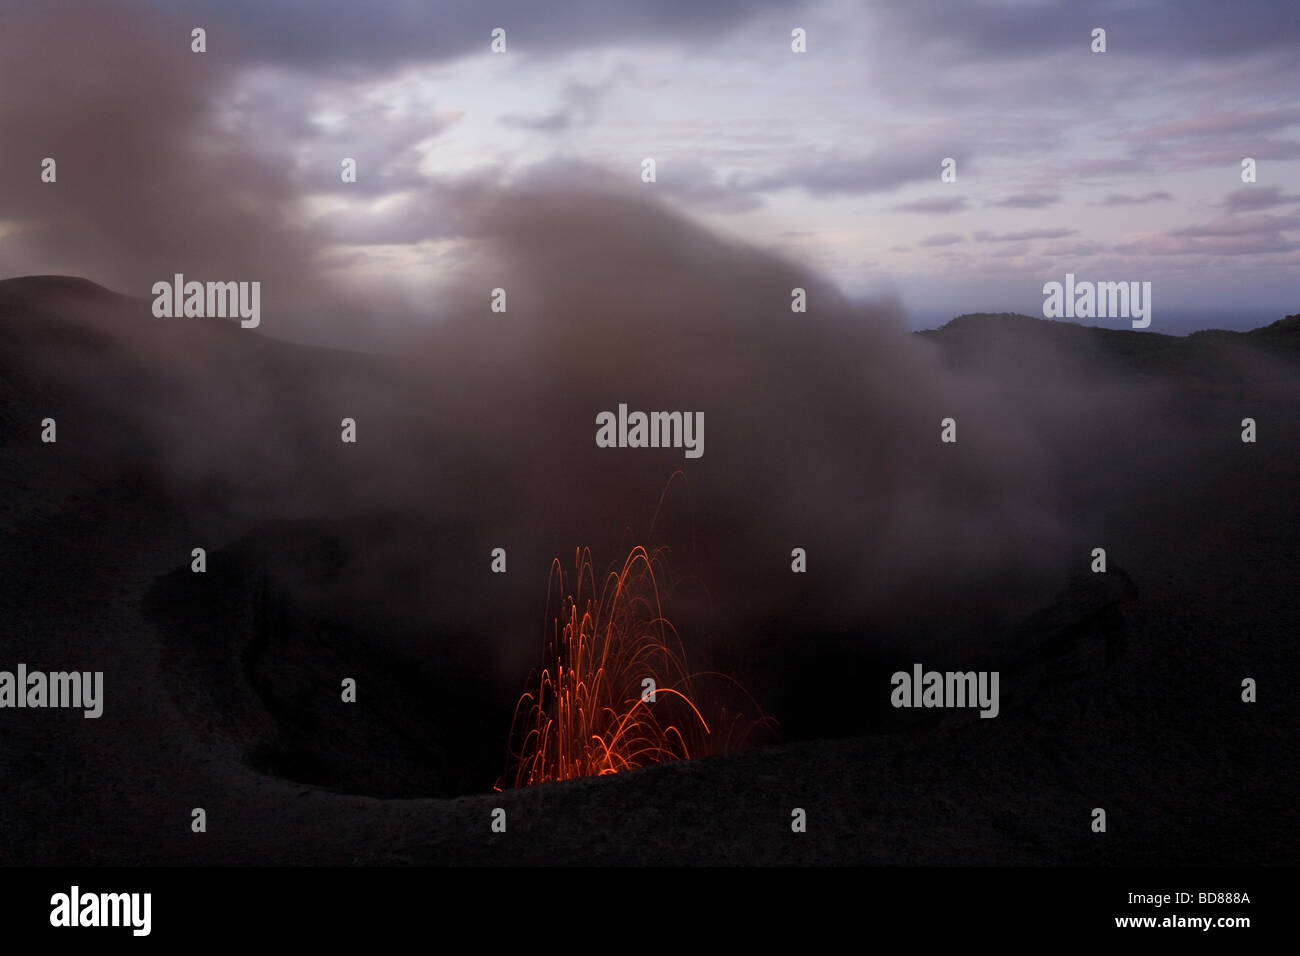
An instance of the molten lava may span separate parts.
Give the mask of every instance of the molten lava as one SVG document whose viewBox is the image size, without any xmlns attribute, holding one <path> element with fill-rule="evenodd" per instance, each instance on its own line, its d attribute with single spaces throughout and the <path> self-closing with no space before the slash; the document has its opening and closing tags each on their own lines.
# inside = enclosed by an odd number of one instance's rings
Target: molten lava
<svg viewBox="0 0 1300 956">
<path fill-rule="evenodd" d="M 662 613 L 657 575 L 666 553 L 637 547 L 628 555 L 620 572 L 608 574 L 598 594 L 589 549 L 576 552 L 577 593 L 568 592 L 559 560 L 553 561 L 548 581 L 548 660 L 534 687 L 519 698 L 512 721 L 510 759 L 503 785 L 518 787 L 579 777 L 616 773 L 652 764 L 723 752 L 738 741 L 738 719 L 720 711 L 713 721 L 706 720 L 695 694 L 678 634 Z M 551 615 L 552 600 L 561 597 L 559 612 Z"/>
</svg>

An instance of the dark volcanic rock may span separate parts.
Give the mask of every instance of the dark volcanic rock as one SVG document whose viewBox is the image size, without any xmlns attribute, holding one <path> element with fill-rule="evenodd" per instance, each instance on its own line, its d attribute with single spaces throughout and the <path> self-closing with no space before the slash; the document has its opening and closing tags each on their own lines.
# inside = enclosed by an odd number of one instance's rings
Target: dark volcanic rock
<svg viewBox="0 0 1300 956">
<path fill-rule="evenodd" d="M 276 522 L 209 556 L 209 571 L 197 575 L 187 566 L 159 579 L 147 606 L 164 634 L 168 665 L 177 676 L 177 694 L 203 732 L 217 734 L 253 768 L 267 774 L 340 792 L 382 796 L 444 796 L 486 789 L 503 765 L 508 707 L 482 687 L 472 662 L 433 650 L 442 645 L 430 621 L 420 621 L 419 590 L 401 595 L 402 586 L 370 592 L 371 601 L 352 600 L 356 577 L 372 558 L 354 543 L 358 535 L 389 540 L 414 534 L 409 523 L 390 517 L 344 519 L 326 526 L 304 522 Z M 356 702 L 342 701 L 342 679 L 356 681 Z M 393 568 L 365 567 L 367 577 L 401 577 Z M 418 647 L 428 647 L 430 659 L 420 659 Z"/>
</svg>

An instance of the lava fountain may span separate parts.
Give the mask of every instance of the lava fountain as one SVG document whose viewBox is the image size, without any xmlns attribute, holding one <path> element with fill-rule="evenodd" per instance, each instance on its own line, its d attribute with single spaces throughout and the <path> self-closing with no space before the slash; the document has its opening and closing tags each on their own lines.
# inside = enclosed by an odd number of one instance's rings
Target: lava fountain
<svg viewBox="0 0 1300 956">
<path fill-rule="evenodd" d="M 743 725 L 741 712 L 729 716 L 723 707 L 712 708 L 708 719 L 692 684 L 719 678 L 738 689 L 734 682 L 720 674 L 690 674 L 678 633 L 662 612 L 659 584 L 667 551 L 633 547 L 619 572 L 609 572 L 599 590 L 589 548 L 575 551 L 576 590 L 568 589 L 559 559 L 553 560 L 548 579 L 546 664 L 516 703 L 511 730 L 508 769 L 496 789 L 623 772 L 652 764 L 730 751 L 744 743 L 758 726 L 772 725 L 764 716 Z"/>
</svg>

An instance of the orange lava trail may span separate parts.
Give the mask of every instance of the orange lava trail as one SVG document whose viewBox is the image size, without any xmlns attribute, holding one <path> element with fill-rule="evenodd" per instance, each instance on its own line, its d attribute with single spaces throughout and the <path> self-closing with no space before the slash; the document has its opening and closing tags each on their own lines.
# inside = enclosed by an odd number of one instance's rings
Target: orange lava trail
<svg viewBox="0 0 1300 956">
<path fill-rule="evenodd" d="M 560 560 L 553 561 L 548 581 L 548 663 L 536 679 L 535 687 L 519 697 L 512 720 L 509 770 L 498 786 L 520 787 L 578 777 L 618 773 L 653 764 L 718 752 L 733 743 L 734 722 L 722 717 L 727 733 L 716 739 L 696 700 L 677 632 L 663 615 L 656 571 L 665 554 L 638 546 L 629 553 L 620 572 L 608 574 L 598 595 L 589 548 L 576 551 L 577 593 L 567 594 Z M 552 598 L 562 596 L 559 614 L 551 617 Z"/>
</svg>

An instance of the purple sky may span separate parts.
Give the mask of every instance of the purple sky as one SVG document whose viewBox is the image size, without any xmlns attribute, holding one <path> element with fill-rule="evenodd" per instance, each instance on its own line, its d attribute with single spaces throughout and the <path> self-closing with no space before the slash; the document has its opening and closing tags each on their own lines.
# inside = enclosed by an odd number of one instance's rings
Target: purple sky
<svg viewBox="0 0 1300 956">
<path fill-rule="evenodd" d="M 229 140 L 281 173 L 295 197 L 287 216 L 318 239 L 311 254 L 341 282 L 385 288 L 409 302 L 435 302 L 477 240 L 440 197 L 556 178 L 635 184 L 718 233 L 779 252 L 824 275 L 851 296 L 896 298 L 919 327 L 968 311 L 1042 311 L 1043 283 L 1064 278 L 1151 281 L 1155 332 L 1258 324 L 1300 309 L 1300 70 L 1300 7 L 1293 2 L 947 3 L 634 2 L 385 4 L 212 0 L 185 3 L 120 3 L 136 43 L 180 44 L 196 70 L 211 68 L 187 50 L 189 26 L 204 26 L 222 79 L 203 89 L 206 138 Z M 121 285 L 110 264 L 82 267 L 23 246 L 22 235 L 43 213 L 0 204 L 0 270 L 76 272 Z M 340 183 L 341 158 L 357 159 L 358 183 Z M 1242 157 L 1258 160 L 1258 182 L 1241 182 Z M 493 27 L 506 29 L 507 53 L 488 51 Z M 1107 29 L 1107 53 L 1090 52 L 1092 28 Z M 656 159 L 657 183 L 640 184 L 641 160 Z M 957 182 L 940 182 L 940 161 L 956 158 Z M 807 53 L 791 52 L 791 29 L 806 29 Z"/>
</svg>

